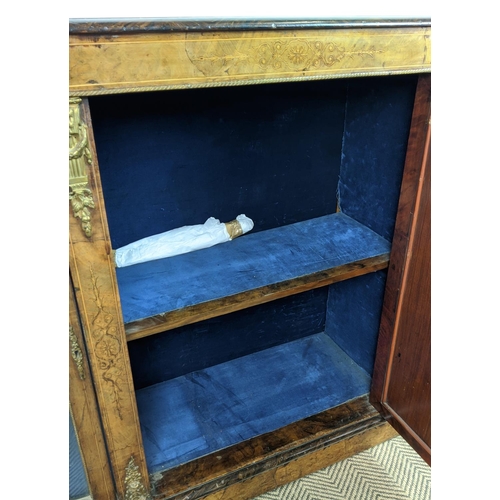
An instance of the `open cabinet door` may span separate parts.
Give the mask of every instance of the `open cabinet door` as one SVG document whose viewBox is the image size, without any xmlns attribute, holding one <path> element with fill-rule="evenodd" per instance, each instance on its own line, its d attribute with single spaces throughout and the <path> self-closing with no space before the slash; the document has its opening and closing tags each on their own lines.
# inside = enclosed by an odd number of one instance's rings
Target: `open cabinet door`
<svg viewBox="0 0 500 500">
<path fill-rule="evenodd" d="M 418 84 L 400 200 L 388 273 L 371 394 L 371 402 L 430 466 L 431 430 L 430 418 L 431 386 L 430 307 L 431 214 L 430 177 L 431 172 L 430 147 L 430 75 L 421 76 Z"/>
</svg>

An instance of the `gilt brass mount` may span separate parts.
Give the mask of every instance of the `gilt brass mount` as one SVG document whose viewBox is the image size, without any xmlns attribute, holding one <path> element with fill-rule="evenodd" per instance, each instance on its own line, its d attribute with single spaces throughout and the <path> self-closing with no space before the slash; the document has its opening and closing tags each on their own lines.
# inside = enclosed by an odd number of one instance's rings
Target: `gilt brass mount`
<svg viewBox="0 0 500 500">
<path fill-rule="evenodd" d="M 69 337 L 71 345 L 71 355 L 75 363 L 81 380 L 85 380 L 85 376 L 83 362 L 83 354 L 78 342 L 78 340 L 75 334 L 72 326 L 70 324 L 69 329 Z"/>
<path fill-rule="evenodd" d="M 95 208 L 92 192 L 89 187 L 88 178 L 86 171 L 87 167 L 92 164 L 92 158 L 88 143 L 87 126 L 81 121 L 80 112 L 81 98 L 70 98 L 69 105 L 69 198 L 71 202 L 74 216 L 81 220 L 82 229 L 87 237 L 92 236 L 91 214 L 89 210 Z"/>
</svg>

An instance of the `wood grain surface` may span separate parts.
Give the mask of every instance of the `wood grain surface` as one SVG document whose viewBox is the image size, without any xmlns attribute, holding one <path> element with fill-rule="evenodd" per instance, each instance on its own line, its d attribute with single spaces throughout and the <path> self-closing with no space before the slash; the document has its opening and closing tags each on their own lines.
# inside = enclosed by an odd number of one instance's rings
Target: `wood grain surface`
<svg viewBox="0 0 500 500">
<path fill-rule="evenodd" d="M 146 487 L 148 478 L 140 431 L 134 390 L 128 355 L 127 346 L 118 293 L 114 264 L 111 257 L 111 248 L 108 230 L 89 111 L 87 101 L 81 103 L 82 119 L 88 128 L 89 142 L 93 162 L 88 171 L 89 187 L 93 196 L 95 207 L 91 212 L 92 234 L 89 238 L 83 231 L 79 219 L 75 218 L 71 209 L 69 217 L 70 225 L 70 270 L 86 343 L 96 393 L 118 494 L 123 495 L 125 491 L 125 470 L 132 456 L 139 467 Z"/>
<path fill-rule="evenodd" d="M 104 30 L 99 33 L 70 35 L 69 56 L 69 83 L 70 95 L 94 95 L 106 93 L 128 92 L 227 85 L 236 85 L 279 81 L 316 79 L 426 72 L 430 71 L 430 27 L 362 28 L 284 30 L 277 32 L 267 30 L 241 31 L 134 33 L 106 34 Z"/>
<path fill-rule="evenodd" d="M 70 279 L 69 288 L 69 320 L 70 332 L 76 341 L 78 353 L 76 357 L 78 362 L 73 359 L 73 352 L 75 348 L 70 340 L 69 373 L 70 380 L 69 384 L 70 388 L 69 395 L 70 411 L 78 441 L 90 493 L 94 500 L 114 500 L 116 495 L 111 470 L 107 454 L 105 441 L 100 421 L 100 415 L 96 397 L 93 386 L 92 378 L 79 317 L 74 296 L 73 285 Z"/>
<path fill-rule="evenodd" d="M 70 313 L 70 324 L 87 349 L 88 365 L 99 410 L 117 497 L 125 498 L 127 488 L 127 467 L 132 459 L 137 464 L 141 485 L 158 499 L 173 500 L 204 498 L 211 500 L 249 499 L 377 444 L 394 436 L 395 432 L 365 397 L 170 470 L 167 474 L 148 475 L 129 359 L 127 341 L 137 335 L 147 335 L 164 330 L 164 322 L 129 326 L 125 332 L 88 103 L 84 98 L 80 114 L 88 127 L 90 151 L 93 161 L 88 170 L 88 184 L 95 206 L 91 211 L 92 234 L 86 234 L 70 207 L 70 272 L 79 318 L 74 311 Z M 294 26 L 283 21 L 276 30 L 272 24 L 228 23 L 211 27 L 207 24 L 144 22 L 70 23 L 69 50 L 69 91 L 71 96 L 81 96 L 293 81 L 431 72 L 431 31 L 429 23 L 409 20 L 400 23 L 382 22 L 378 25 L 331 23 Z M 407 256 L 414 249 L 408 237 L 412 231 L 426 237 L 428 226 L 413 222 L 417 196 L 425 202 L 428 186 L 423 189 L 419 180 L 428 144 L 428 122 L 430 115 L 430 76 L 422 75 L 418 86 L 398 216 L 390 263 L 376 371 L 373 383 L 374 405 L 385 399 L 384 414 L 390 417 L 391 393 L 385 385 L 391 354 L 402 352 L 392 339 L 397 320 L 404 324 L 404 306 L 400 301 Z M 380 261 L 355 265 L 339 274 L 314 275 L 311 282 L 293 283 L 294 293 L 358 275 L 387 266 L 387 254 Z M 215 304 L 217 315 L 264 302 L 270 290 Z M 213 316 L 212 305 L 173 313 L 168 320 L 173 327 Z M 104 483 L 94 488 L 107 498 L 111 492 L 107 467 L 103 466 Z M 95 404 L 83 392 L 72 401 L 72 410 L 83 404 L 95 410 Z M 103 460 L 103 444 L 96 431 L 96 464 Z M 272 290 L 272 299 L 291 294 L 288 283 L 283 289 Z M 397 411 L 410 421 L 412 408 L 403 404 Z M 424 438 L 412 439 L 425 450 L 427 427 L 420 428 Z M 81 423 L 80 414 L 74 417 L 76 429 L 88 429 L 89 423 Z M 80 373 L 70 358 L 73 383 Z M 423 377 L 417 385 L 426 389 L 427 380 Z M 422 275 L 422 285 L 427 286 L 428 279 Z M 400 373 L 395 365 L 392 375 Z M 413 316 L 408 316 L 410 330 Z"/>
<path fill-rule="evenodd" d="M 371 401 L 396 427 L 429 464 L 430 462 L 430 107 L 431 103 L 430 76 L 421 76 L 418 84 L 400 200 L 386 287 L 371 394 Z"/>
</svg>

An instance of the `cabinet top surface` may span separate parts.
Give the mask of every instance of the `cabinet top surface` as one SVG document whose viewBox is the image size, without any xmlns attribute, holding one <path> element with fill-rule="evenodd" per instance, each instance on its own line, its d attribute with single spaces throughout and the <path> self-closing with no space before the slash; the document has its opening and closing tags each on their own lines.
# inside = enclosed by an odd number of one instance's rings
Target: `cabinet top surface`
<svg viewBox="0 0 500 500">
<path fill-rule="evenodd" d="M 226 31 L 268 30 L 315 29 L 377 28 L 430 27 L 431 23 L 430 18 L 420 18 L 382 19 L 376 18 L 328 19 L 324 18 L 314 19 L 261 19 L 257 20 L 243 19 L 229 19 L 203 18 L 199 19 L 145 18 L 82 18 L 69 20 L 69 31 L 70 35 L 123 33 L 168 32 Z"/>
</svg>

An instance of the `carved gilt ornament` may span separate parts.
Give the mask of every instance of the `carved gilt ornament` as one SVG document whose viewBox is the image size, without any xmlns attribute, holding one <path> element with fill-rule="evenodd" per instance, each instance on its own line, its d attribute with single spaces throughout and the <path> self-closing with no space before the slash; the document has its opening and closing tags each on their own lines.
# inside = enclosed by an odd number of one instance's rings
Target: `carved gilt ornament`
<svg viewBox="0 0 500 500">
<path fill-rule="evenodd" d="M 69 198 L 71 202 L 74 216 L 81 220 L 81 226 L 86 236 L 90 237 L 92 233 L 91 216 L 90 209 L 95 208 L 93 197 L 90 189 L 86 172 L 87 166 L 92 164 L 91 154 L 88 145 L 87 126 L 81 121 L 80 114 L 81 98 L 70 98 L 69 105 Z"/>
</svg>

